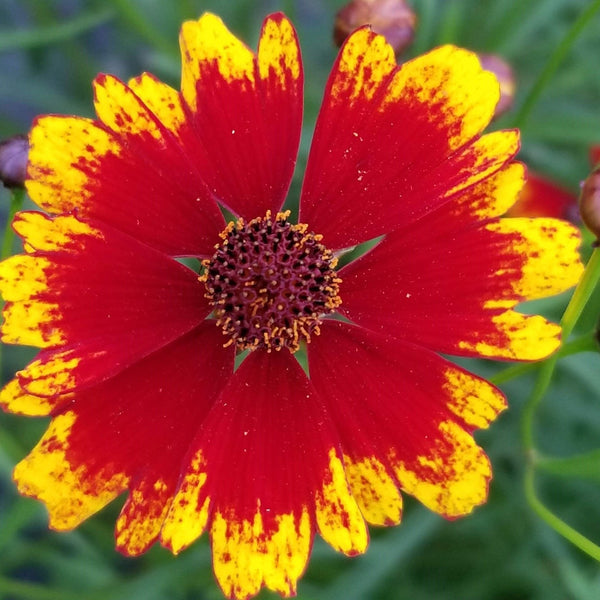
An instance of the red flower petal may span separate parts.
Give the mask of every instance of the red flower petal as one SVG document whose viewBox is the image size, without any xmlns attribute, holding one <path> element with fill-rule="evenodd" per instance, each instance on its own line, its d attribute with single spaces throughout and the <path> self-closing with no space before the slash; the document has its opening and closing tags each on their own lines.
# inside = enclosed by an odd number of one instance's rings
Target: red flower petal
<svg viewBox="0 0 600 600">
<path fill-rule="evenodd" d="M 37 119 L 31 132 L 27 188 L 31 197 L 38 205 L 52 213 L 77 211 L 80 217 L 102 221 L 162 251 L 177 256 L 210 254 L 224 221 L 216 204 L 193 166 L 193 161 L 182 149 L 173 133 L 167 127 L 176 125 L 176 119 L 162 123 L 135 93 L 116 78 L 100 75 L 95 82 L 96 108 L 101 122 L 75 117 L 46 116 Z M 152 103 L 157 104 L 169 92 L 156 84 Z M 150 95 L 147 77 L 144 91 Z"/>
<path fill-rule="evenodd" d="M 325 243 L 332 248 L 346 247 L 372 238 L 418 219 L 441 204 L 454 191 L 471 185 L 499 168 L 515 154 L 518 148 L 518 137 L 515 132 L 498 132 L 474 142 L 492 116 L 498 96 L 498 83 L 492 74 L 482 70 L 475 54 L 450 46 L 444 46 L 397 68 L 392 50 L 382 37 L 362 28 L 347 40 L 332 71 L 317 124 L 307 167 L 302 195 L 300 220 L 309 223 L 312 229 L 324 235 Z"/>
<path fill-rule="evenodd" d="M 341 270 L 342 283 L 339 291 L 344 302 L 339 311 L 357 323 L 426 346 L 434 350 L 454 354 L 528 360 L 543 358 L 556 349 L 560 341 L 560 328 L 538 316 L 528 317 L 511 310 L 518 302 L 558 293 L 576 284 L 582 272 L 577 250 L 580 239 L 578 230 L 567 223 L 550 219 L 515 219 L 493 220 L 477 223 L 474 219 L 482 209 L 481 193 L 488 189 L 494 189 L 495 185 L 484 182 L 467 193 L 474 193 L 476 207 L 471 216 L 465 209 L 465 201 L 448 205 L 408 228 L 389 235 L 372 251 Z"/>
<path fill-rule="evenodd" d="M 117 546 L 126 554 L 139 554 L 155 541 L 175 490 L 184 457 L 194 436 L 215 398 L 233 370 L 233 351 L 222 347 L 221 333 L 210 321 L 196 330 L 102 384 L 63 399 L 49 429 L 34 450 L 16 467 L 14 476 L 20 491 L 44 501 L 50 514 L 50 526 L 56 529 L 70 529 L 98 510 L 127 488 L 130 494 L 117 523 Z"/>
<path fill-rule="evenodd" d="M 313 384 L 327 403 L 328 410 L 340 432 L 346 466 L 352 490 L 367 520 L 379 524 L 398 522 L 401 505 L 395 483 L 433 510 L 448 517 L 457 517 L 468 513 L 486 499 L 488 481 L 491 475 L 489 461 L 469 433 L 475 428 L 485 428 L 506 405 L 502 394 L 487 382 L 470 374 L 427 350 L 341 322 L 325 321 L 320 335 L 309 345 L 309 367 Z"/>
<path fill-rule="evenodd" d="M 205 14 L 196 22 L 184 22 L 180 38 L 183 64 L 182 93 L 188 106 L 188 124 L 181 132 L 182 139 L 215 198 L 235 213 L 248 219 L 264 215 L 268 208 L 276 212 L 282 205 L 292 177 L 300 137 L 302 112 L 302 70 L 299 46 L 293 26 L 282 14 L 271 15 L 263 24 L 256 55 L 228 31 L 220 19 L 213 14 Z"/>
<path fill-rule="evenodd" d="M 367 531 L 355 501 L 349 493 L 337 447 L 338 438 L 321 403 L 298 364 L 288 353 L 255 351 L 244 361 L 211 411 L 194 446 L 194 451 L 162 533 L 163 542 L 175 552 L 190 544 L 210 521 L 214 568 L 219 583 L 228 597 L 245 598 L 258 592 L 263 585 L 287 595 L 294 594 L 297 580 L 305 568 L 315 527 L 336 548 L 348 553 L 364 551 L 367 541 Z"/>
<path fill-rule="evenodd" d="M 6 343 L 33 345 L 45 348 L 29 366 L 18 374 L 21 385 L 30 393 L 41 396 L 53 396 L 102 380 L 186 333 L 203 321 L 211 309 L 204 297 L 204 288 L 193 271 L 161 253 L 117 231 L 81 222 L 75 216 L 59 216 L 52 219 L 40 213 L 24 212 L 15 217 L 14 227 L 23 238 L 29 253 L 12 257 L 0 264 L 0 289 L 6 301 L 1 339 Z"/>
</svg>

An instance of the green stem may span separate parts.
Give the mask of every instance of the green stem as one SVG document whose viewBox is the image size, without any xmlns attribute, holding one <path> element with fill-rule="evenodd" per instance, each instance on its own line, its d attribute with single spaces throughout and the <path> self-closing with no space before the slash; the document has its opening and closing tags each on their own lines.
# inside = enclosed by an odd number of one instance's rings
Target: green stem
<svg viewBox="0 0 600 600">
<path fill-rule="evenodd" d="M 562 40 L 550 56 L 544 68 L 540 73 L 532 88 L 522 104 L 520 109 L 515 118 L 514 126 L 518 128 L 522 128 L 543 91 L 552 78 L 569 51 L 573 43 L 583 30 L 591 21 L 595 14 L 600 8 L 600 0 L 594 0 L 581 13 Z"/>
<path fill-rule="evenodd" d="M 595 335 L 595 331 L 591 331 L 586 334 L 563 344 L 557 354 L 557 358 L 561 359 L 576 353 L 598 350 L 598 345 Z M 511 380 L 535 371 L 540 368 L 540 363 L 536 362 L 530 363 L 516 364 L 509 367 L 489 378 L 493 384 L 499 386 Z"/>
<path fill-rule="evenodd" d="M 535 491 L 534 478 L 534 469 L 531 463 L 526 467 L 525 478 L 525 494 L 528 502 L 538 516 L 554 529 L 558 533 L 588 555 L 600 562 L 600 547 L 568 525 L 547 508 L 538 498 Z"/>
</svg>

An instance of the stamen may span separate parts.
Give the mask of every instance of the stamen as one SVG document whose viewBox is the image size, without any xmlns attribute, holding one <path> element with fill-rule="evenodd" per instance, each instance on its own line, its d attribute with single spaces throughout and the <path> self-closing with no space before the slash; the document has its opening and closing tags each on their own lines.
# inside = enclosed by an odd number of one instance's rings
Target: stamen
<svg viewBox="0 0 600 600">
<path fill-rule="evenodd" d="M 309 343 L 312 335 L 319 335 L 319 326 L 322 316 L 332 313 L 341 303 L 339 292 L 340 279 L 334 269 L 338 260 L 321 242 L 322 236 L 307 232 L 307 224 L 288 224 L 289 211 L 278 213 L 274 219 L 268 210 L 265 217 L 253 219 L 247 223 L 242 219 L 229 223 L 220 236 L 223 241 L 215 246 L 216 254 L 202 263 L 206 271 L 199 277 L 206 285 L 206 297 L 212 302 L 217 323 L 230 338 L 225 345 L 236 344 L 238 350 L 264 348 L 268 351 L 286 348 L 294 354 L 303 340 Z"/>
</svg>

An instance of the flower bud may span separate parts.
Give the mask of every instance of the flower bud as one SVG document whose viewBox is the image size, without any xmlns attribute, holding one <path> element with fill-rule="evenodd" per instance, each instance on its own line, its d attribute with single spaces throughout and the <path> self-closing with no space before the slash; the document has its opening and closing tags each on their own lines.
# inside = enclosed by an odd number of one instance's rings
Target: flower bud
<svg viewBox="0 0 600 600">
<path fill-rule="evenodd" d="M 484 69 L 493 73 L 498 80 L 500 87 L 500 97 L 494 113 L 494 118 L 497 118 L 512 108 L 516 89 L 515 79 L 512 67 L 502 58 L 494 54 L 482 54 L 478 55 L 481 64 Z"/>
<path fill-rule="evenodd" d="M 353 0 L 340 9 L 336 16 L 333 35 L 336 46 L 341 46 L 345 39 L 357 28 L 367 24 L 371 25 L 374 32 L 383 35 L 394 50 L 397 55 L 412 43 L 416 24 L 416 15 L 406 3 L 405 0 Z"/>
<path fill-rule="evenodd" d="M 579 202 L 580 213 L 583 221 L 587 227 L 597 238 L 593 244 L 594 248 L 600 246 L 600 166 L 594 170 L 582 184 L 581 192 Z"/>
<path fill-rule="evenodd" d="M 0 142 L 0 179 L 6 188 L 20 187 L 24 186 L 28 156 L 29 146 L 27 137 L 23 135 L 17 135 Z"/>
</svg>

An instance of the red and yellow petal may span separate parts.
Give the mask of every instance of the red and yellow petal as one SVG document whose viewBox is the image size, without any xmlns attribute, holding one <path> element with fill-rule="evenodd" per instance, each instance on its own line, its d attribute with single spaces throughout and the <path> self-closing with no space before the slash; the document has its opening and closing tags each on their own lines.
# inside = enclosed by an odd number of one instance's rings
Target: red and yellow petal
<svg viewBox="0 0 600 600">
<path fill-rule="evenodd" d="M 303 78 L 299 46 L 293 26 L 282 14 L 270 15 L 263 24 L 256 54 L 235 37 L 217 16 L 206 13 L 199 20 L 183 23 L 180 39 L 183 65 L 182 78 L 182 95 L 186 102 L 189 122 L 180 132 L 182 141 L 215 198 L 234 213 L 249 219 L 281 208 L 291 181 L 301 132 Z"/>
<path fill-rule="evenodd" d="M 485 428 L 506 406 L 503 394 L 489 383 L 465 371 L 427 350 L 341 322 L 328 321 L 323 323 L 321 336 L 314 339 L 309 347 L 309 367 L 313 384 L 326 403 L 328 411 L 340 432 L 343 450 L 348 462 L 348 479 L 365 517 L 374 524 L 398 523 L 402 504 L 397 488 L 405 490 L 433 510 L 449 518 L 465 515 L 485 500 L 491 471 L 488 459 L 474 441 L 470 432 L 475 428 Z"/>
<path fill-rule="evenodd" d="M 105 226 L 101 229 L 95 224 L 88 224 L 71 215 L 48 217 L 40 213 L 22 212 L 15 217 L 14 228 L 22 237 L 30 253 L 12 257 L 0 264 L 0 291 L 6 301 L 1 339 L 6 343 L 33 345 L 43 348 L 36 360 L 18 374 L 19 383 L 28 393 L 49 397 L 91 384 L 110 376 L 196 327 L 211 312 L 203 293 L 204 288 L 193 271 L 152 248 Z M 9 391 L 3 393 L 3 405 L 11 406 Z M 18 388 L 11 388 L 19 398 Z"/>
<path fill-rule="evenodd" d="M 207 527 L 210 531 L 216 576 L 226 595 L 235 598 L 246 598 L 257 593 L 263 585 L 287 596 L 295 593 L 296 583 L 305 568 L 315 529 L 337 549 L 350 554 L 364 551 L 368 538 L 366 526 L 346 481 L 336 433 L 320 401 L 297 362 L 287 353 L 255 351 L 243 362 L 203 424 L 161 535 L 164 544 L 176 553 L 187 546 Z"/>
<path fill-rule="evenodd" d="M 344 300 L 341 310 L 350 320 L 375 330 L 386 331 L 395 336 L 445 353 L 522 360 L 536 360 L 551 354 L 560 344 L 560 328 L 538 316 L 525 316 L 513 310 L 517 303 L 562 292 L 577 283 L 583 269 L 578 253 L 579 231 L 568 223 L 551 219 L 496 219 L 461 227 L 462 219 L 453 219 L 449 206 L 409 228 L 389 235 L 373 250 L 342 270 L 341 296 Z"/>
<path fill-rule="evenodd" d="M 125 554 L 136 555 L 146 550 L 156 539 L 175 491 L 181 467 L 190 445 L 214 401 L 233 371 L 233 351 L 223 348 L 221 331 L 208 321 L 197 329 L 97 386 L 70 395 L 55 413 L 50 428 L 36 448 L 15 469 L 15 479 L 21 493 L 41 499 L 49 509 L 51 526 L 58 529 L 70 529 L 104 506 L 124 490 L 129 489 L 129 497 L 122 510 L 116 526 L 117 548 Z"/>
<path fill-rule="evenodd" d="M 383 38 L 364 28 L 351 36 L 342 49 L 329 80 L 308 161 L 302 194 L 300 219 L 324 236 L 325 243 L 331 248 L 343 248 L 372 238 L 417 220 L 444 203 L 449 195 L 473 185 L 502 167 L 518 150 L 517 132 L 499 132 L 477 139 L 491 118 L 498 96 L 498 84 L 493 75 L 483 70 L 475 54 L 452 46 L 445 46 L 397 67 L 393 52 Z"/>
<path fill-rule="evenodd" d="M 95 82 L 95 98 L 99 121 L 75 117 L 49 116 L 37 118 L 31 131 L 27 186 L 30 196 L 39 206 L 52 213 L 78 212 L 79 217 L 103 222 L 171 255 L 210 255 L 218 233 L 223 228 L 223 219 L 211 194 L 195 168 L 193 160 L 181 147 L 179 141 L 169 127 L 179 127 L 176 117 L 169 117 L 164 124 L 159 119 L 165 112 L 164 107 L 157 116 L 129 87 L 113 77 L 100 75 Z M 154 107 L 169 93 L 157 84 L 151 92 L 148 77 L 141 79 L 136 89 L 143 88 Z"/>
</svg>

